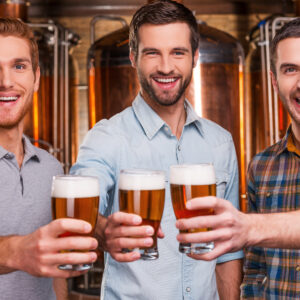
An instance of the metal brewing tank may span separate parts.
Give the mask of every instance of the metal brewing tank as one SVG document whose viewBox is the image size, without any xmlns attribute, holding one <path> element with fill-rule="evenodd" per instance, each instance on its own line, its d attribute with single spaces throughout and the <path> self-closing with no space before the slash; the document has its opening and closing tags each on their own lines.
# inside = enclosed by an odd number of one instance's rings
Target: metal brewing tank
<svg viewBox="0 0 300 300">
<path fill-rule="evenodd" d="M 139 85 L 135 69 L 131 65 L 129 58 L 129 47 L 128 43 L 129 31 L 126 21 L 121 18 L 112 16 L 96 16 L 92 22 L 96 22 L 100 19 L 108 19 L 122 22 L 123 26 L 122 28 L 107 35 L 99 39 L 92 44 L 88 52 L 89 100 L 89 128 L 93 127 L 96 122 L 104 118 L 109 118 L 115 114 L 130 106 L 139 90 Z M 92 37 L 93 40 L 93 32 Z"/>
<path fill-rule="evenodd" d="M 207 26 L 204 22 L 199 22 L 198 27 L 200 36 L 199 49 L 199 59 L 193 73 L 193 78 L 189 88 L 189 92 L 187 97 L 194 107 L 198 115 L 215 122 L 227 130 L 232 134 L 237 154 L 239 164 L 240 178 L 241 208 L 245 210 L 245 163 L 244 140 L 244 109 L 243 105 L 244 97 L 244 52 L 240 43 L 230 35 L 213 27 Z"/>
<path fill-rule="evenodd" d="M 251 31 L 248 37 L 250 44 L 250 48 L 246 60 L 246 84 L 245 113 L 246 133 L 245 138 L 247 159 L 246 157 L 246 162 L 249 163 L 253 156 L 266 148 L 284 136 L 287 128 L 290 122 L 289 117 L 278 96 L 274 94 L 274 90 L 272 89 L 269 75 L 268 75 L 270 66 L 269 47 L 271 39 L 271 30 L 268 38 L 266 31 L 269 31 L 270 24 L 278 17 L 276 16 L 270 16 L 258 23 Z M 278 108 L 275 110 L 275 104 L 269 101 L 274 98 Z M 278 124 L 274 125 L 276 121 Z"/>
<path fill-rule="evenodd" d="M 27 21 L 27 7 L 29 6 L 29 2 L 28 2 L 24 0 L 0 0 L 0 16 L 3 17 L 19 18 L 23 20 L 23 21 Z"/>
</svg>

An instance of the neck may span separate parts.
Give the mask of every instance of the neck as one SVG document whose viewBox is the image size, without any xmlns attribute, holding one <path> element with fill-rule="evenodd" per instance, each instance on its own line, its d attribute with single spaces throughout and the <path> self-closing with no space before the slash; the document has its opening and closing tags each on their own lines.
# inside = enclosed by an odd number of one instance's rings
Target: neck
<svg viewBox="0 0 300 300">
<path fill-rule="evenodd" d="M 295 145 L 298 151 L 299 150 L 300 152 L 300 125 L 298 125 L 293 122 L 292 123 L 292 131 Z"/>
<path fill-rule="evenodd" d="M 161 119 L 165 121 L 165 123 L 169 125 L 173 134 L 179 139 L 181 135 L 186 119 L 186 113 L 184 107 L 184 100 L 185 98 L 183 94 L 182 98 L 175 104 L 170 106 L 166 106 L 158 104 L 157 102 L 150 99 L 149 99 L 143 95 L 144 100 L 145 100 L 150 107 L 159 115 Z"/>
<path fill-rule="evenodd" d="M 19 165 L 21 167 L 23 161 L 24 153 L 24 149 L 22 139 L 22 135 L 23 131 L 20 127 L 16 128 L 11 128 L 9 129 L 0 127 L 0 145 L 5 149 L 10 152 L 14 154 Z"/>
</svg>

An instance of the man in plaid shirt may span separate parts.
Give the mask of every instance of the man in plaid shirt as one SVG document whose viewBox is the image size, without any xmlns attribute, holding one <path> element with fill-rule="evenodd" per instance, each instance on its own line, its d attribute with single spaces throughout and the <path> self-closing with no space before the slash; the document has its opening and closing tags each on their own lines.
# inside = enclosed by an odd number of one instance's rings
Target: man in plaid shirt
<svg viewBox="0 0 300 300">
<path fill-rule="evenodd" d="M 212 227 L 212 231 L 191 236 L 179 235 L 178 240 L 182 242 L 202 242 L 214 240 L 215 248 L 212 252 L 196 257 L 200 259 L 210 260 L 228 251 L 235 251 L 240 248 L 247 247 L 244 269 L 245 275 L 241 290 L 241 299 L 300 299 L 300 249 L 300 188 L 300 50 L 300 17 L 284 25 L 278 32 L 271 43 L 271 73 L 273 85 L 291 118 L 291 124 L 284 138 L 253 158 L 248 171 L 248 186 L 249 212 L 258 214 L 243 214 L 232 207 L 227 201 L 215 198 L 209 200 L 204 198 L 191 201 L 191 209 L 210 207 L 215 209 L 215 216 L 198 218 L 189 221 L 181 220 L 177 222 L 177 227 L 181 229 L 194 228 L 196 223 L 198 227 L 204 226 Z"/>
</svg>

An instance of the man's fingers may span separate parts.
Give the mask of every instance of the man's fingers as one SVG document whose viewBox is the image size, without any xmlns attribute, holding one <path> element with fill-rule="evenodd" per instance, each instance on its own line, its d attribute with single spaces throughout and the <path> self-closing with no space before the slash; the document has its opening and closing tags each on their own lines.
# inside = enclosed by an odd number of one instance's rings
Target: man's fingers
<svg viewBox="0 0 300 300">
<path fill-rule="evenodd" d="M 165 236 L 160 226 L 157 233 L 157 237 L 160 238 L 164 238 Z"/>
<path fill-rule="evenodd" d="M 113 226 L 119 226 L 120 224 L 132 226 L 140 225 L 142 221 L 142 218 L 138 215 L 134 214 L 130 214 L 122 212 L 117 212 L 109 216 L 107 220 L 110 225 Z"/>
<path fill-rule="evenodd" d="M 137 260 L 140 259 L 141 256 L 139 252 L 135 251 L 127 253 L 118 252 L 115 252 L 111 253 L 111 255 L 116 261 L 121 262 L 132 262 Z"/>
<path fill-rule="evenodd" d="M 92 228 L 91 224 L 85 221 L 77 219 L 69 218 L 60 218 L 62 219 L 57 219 L 42 227 L 43 231 L 50 235 L 52 237 L 56 237 L 67 232 L 85 234 L 89 233 L 92 229 Z"/>
<path fill-rule="evenodd" d="M 190 210 L 199 209 L 213 209 L 217 211 L 222 210 L 230 204 L 230 202 L 224 199 L 221 199 L 213 196 L 209 196 L 207 197 L 201 197 L 192 199 L 186 203 L 187 210 L 188 209 L 192 209 Z"/>
<path fill-rule="evenodd" d="M 213 260 L 217 258 L 225 253 L 229 252 L 230 248 L 231 249 L 229 244 L 225 242 L 223 243 L 221 243 L 215 244 L 215 248 L 211 251 L 203 254 L 188 254 L 189 257 L 199 260 L 209 261 Z"/>
<path fill-rule="evenodd" d="M 109 250 L 110 248 L 110 252 L 117 251 L 121 252 L 123 248 L 128 249 L 143 248 L 152 246 L 153 242 L 153 240 L 151 237 L 143 238 L 126 238 L 122 237 L 124 238 L 119 238 L 108 240 L 107 241 L 107 245 Z"/>
<path fill-rule="evenodd" d="M 217 228 L 223 225 L 223 220 L 222 216 L 218 215 L 219 216 L 211 215 L 209 216 L 202 216 L 185 219 L 180 219 L 176 221 L 176 227 L 181 230 L 193 229 L 202 228 Z"/>
<path fill-rule="evenodd" d="M 77 264 L 92 263 L 96 261 L 97 257 L 97 256 L 96 252 L 92 251 L 82 252 L 75 252 L 71 251 L 73 252 L 67 252 L 52 254 L 50 254 L 44 257 L 44 258 L 48 265 L 52 265 L 71 264 Z"/>
<path fill-rule="evenodd" d="M 63 250 L 93 250 L 97 248 L 98 244 L 97 240 L 96 239 L 92 237 L 82 236 L 70 236 L 72 237 L 58 238 L 54 244 L 51 240 L 51 246 L 49 241 L 49 248 L 50 250 L 50 246 L 54 252 L 60 251 Z"/>
<path fill-rule="evenodd" d="M 200 243 L 216 241 L 222 241 L 229 240 L 231 237 L 230 231 L 228 229 L 220 229 L 203 232 L 187 233 L 181 233 L 177 235 L 177 240 L 182 243 Z"/>
<path fill-rule="evenodd" d="M 153 227 L 149 226 L 120 226 L 118 227 L 112 227 L 114 228 L 108 227 L 105 231 L 105 233 L 108 239 L 111 237 L 117 238 L 120 237 L 146 237 L 154 235 L 154 231 Z"/>
</svg>

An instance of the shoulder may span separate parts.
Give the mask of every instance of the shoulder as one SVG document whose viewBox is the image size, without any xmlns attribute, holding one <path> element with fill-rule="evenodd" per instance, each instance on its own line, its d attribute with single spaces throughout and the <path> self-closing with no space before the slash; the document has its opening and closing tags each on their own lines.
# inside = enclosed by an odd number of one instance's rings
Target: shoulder
<svg viewBox="0 0 300 300">
<path fill-rule="evenodd" d="M 45 168 L 45 172 L 47 170 L 51 172 L 58 173 L 62 173 L 62 166 L 60 162 L 51 154 L 45 150 L 34 146 L 35 150 L 42 167 Z"/>
<path fill-rule="evenodd" d="M 219 146 L 223 144 L 233 143 L 232 142 L 232 137 L 231 133 L 216 123 L 207 119 L 201 117 L 200 121 L 202 132 L 207 143 L 208 143 L 213 146 Z"/>
<path fill-rule="evenodd" d="M 265 165 L 267 164 L 278 155 L 278 151 L 281 143 L 281 141 L 277 142 L 277 143 L 270 146 L 261 152 L 260 152 L 253 157 L 249 165 L 249 169 L 255 169 L 259 166 Z"/>
</svg>

